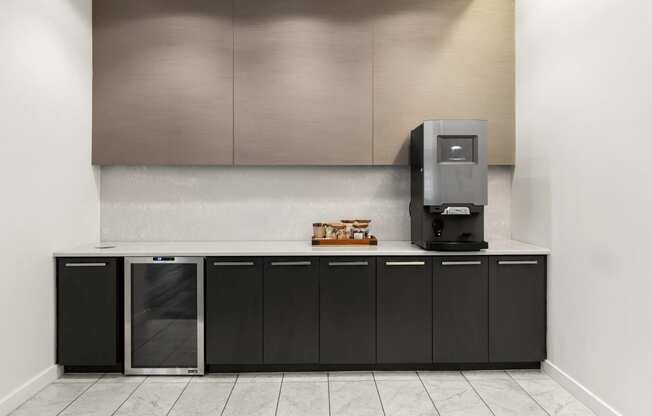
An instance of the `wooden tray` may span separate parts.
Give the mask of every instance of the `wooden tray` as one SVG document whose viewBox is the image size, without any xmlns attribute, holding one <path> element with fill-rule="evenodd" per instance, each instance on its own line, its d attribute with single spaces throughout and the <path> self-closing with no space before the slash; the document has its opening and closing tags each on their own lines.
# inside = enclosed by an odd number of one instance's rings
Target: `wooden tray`
<svg viewBox="0 0 652 416">
<path fill-rule="evenodd" d="M 378 241 L 375 236 L 371 236 L 367 239 L 358 240 L 354 239 L 348 239 L 340 240 L 334 239 L 316 238 L 312 237 L 312 246 L 340 246 L 363 245 L 371 245 L 373 246 L 378 245 Z"/>
</svg>

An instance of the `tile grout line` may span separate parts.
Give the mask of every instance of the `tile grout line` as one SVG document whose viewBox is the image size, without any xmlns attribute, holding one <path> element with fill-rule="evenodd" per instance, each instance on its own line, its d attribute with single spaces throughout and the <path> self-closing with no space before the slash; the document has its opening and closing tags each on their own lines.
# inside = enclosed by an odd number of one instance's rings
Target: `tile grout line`
<svg viewBox="0 0 652 416">
<path fill-rule="evenodd" d="M 492 409 L 485 400 L 479 393 L 475 387 L 462 371 L 459 371 L 463 378 L 464 378 L 475 393 L 478 398 L 484 403 L 486 407 L 493 416 L 496 416 Z"/>
<path fill-rule="evenodd" d="M 331 414 L 331 405 L 330 386 L 330 372 L 326 372 L 327 378 L 327 384 L 328 402 L 328 412 L 329 416 L 333 416 Z"/>
<path fill-rule="evenodd" d="M 114 416 L 119 410 L 133 395 L 145 382 L 147 379 L 147 377 L 144 377 L 144 378 L 132 391 L 127 397 L 111 414 L 111 416 Z"/>
<path fill-rule="evenodd" d="M 284 378 L 285 373 L 283 372 L 278 394 L 277 399 L 274 416 L 277 416 L 278 410 L 281 394 Z"/>
<path fill-rule="evenodd" d="M 104 374 L 103 374 L 99 377 L 85 389 L 81 392 L 71 401 L 60 411 L 57 414 L 57 416 L 60 415 L 75 402 L 84 394 L 91 388 L 98 383 L 101 378 L 103 378 Z"/>
<path fill-rule="evenodd" d="M 438 416 L 441 416 L 441 414 L 428 390 L 425 385 L 418 371 L 416 373 L 419 380 L 430 400 Z"/>
<path fill-rule="evenodd" d="M 222 416 L 225 411 L 226 408 L 234 389 L 239 378 L 239 374 L 240 375 L 238 372 L 234 381 L 228 396 L 220 413 L 220 416 Z"/>
<path fill-rule="evenodd" d="M 12 410 L 10 411 L 9 415 L 11 415 L 31 400 L 52 384 L 56 383 L 56 379 L 54 382 L 47 383 L 46 385 L 41 388 Z"/>
<path fill-rule="evenodd" d="M 508 376 L 522 391 L 526 393 L 528 397 L 529 397 L 543 410 L 546 415 L 552 416 L 538 401 L 538 400 L 533 397 L 513 376 L 507 371 L 505 371 Z"/>
<path fill-rule="evenodd" d="M 376 380 L 375 375 L 375 374 L 373 371 L 371 372 L 374 383 L 375 388 L 377 393 L 383 414 L 384 415 L 386 416 L 386 414 L 382 400 Z"/>
<path fill-rule="evenodd" d="M 137 390 L 147 381 L 147 377 L 145 377 L 132 391 L 127 397 L 127 398 L 123 400 L 117 408 L 111 414 L 111 416 L 114 416 L 127 401 L 128 400 L 133 396 L 136 391 Z"/>
<path fill-rule="evenodd" d="M 166 413 L 166 416 L 168 416 L 172 411 L 190 384 L 192 379 L 192 377 L 191 377 L 186 384 L 176 399 L 172 405 Z"/>
</svg>

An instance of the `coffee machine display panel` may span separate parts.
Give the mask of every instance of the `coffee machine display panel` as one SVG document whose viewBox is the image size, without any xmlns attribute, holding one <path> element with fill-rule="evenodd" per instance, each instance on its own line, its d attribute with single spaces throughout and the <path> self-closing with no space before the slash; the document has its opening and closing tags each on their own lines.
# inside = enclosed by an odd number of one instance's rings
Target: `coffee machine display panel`
<svg viewBox="0 0 652 416">
<path fill-rule="evenodd" d="M 438 163 L 444 164 L 453 163 L 451 164 L 477 163 L 477 136 L 447 136 L 441 135 L 437 137 L 437 149 Z"/>
</svg>

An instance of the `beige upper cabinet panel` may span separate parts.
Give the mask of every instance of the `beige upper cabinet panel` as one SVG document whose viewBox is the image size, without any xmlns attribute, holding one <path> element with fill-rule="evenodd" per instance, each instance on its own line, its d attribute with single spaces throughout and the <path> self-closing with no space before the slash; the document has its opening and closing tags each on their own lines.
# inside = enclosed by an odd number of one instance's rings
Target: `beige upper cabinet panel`
<svg viewBox="0 0 652 416">
<path fill-rule="evenodd" d="M 373 1 L 357 0 L 235 0 L 235 163 L 241 165 L 339 165 L 372 164 L 372 139 L 372 21 L 367 14 L 373 7 Z"/>
<path fill-rule="evenodd" d="M 233 55 L 232 0 L 94 0 L 93 5 L 94 64 L 93 99 L 93 162 L 97 164 L 175 164 L 180 165 L 233 164 Z"/>
<path fill-rule="evenodd" d="M 404 164 L 408 162 L 407 145 L 410 131 L 425 119 L 456 118 L 486 119 L 489 123 L 489 164 L 512 164 L 514 160 L 514 20 L 513 0 L 381 0 L 376 3 L 378 14 L 375 20 L 374 63 L 374 164 Z"/>
</svg>

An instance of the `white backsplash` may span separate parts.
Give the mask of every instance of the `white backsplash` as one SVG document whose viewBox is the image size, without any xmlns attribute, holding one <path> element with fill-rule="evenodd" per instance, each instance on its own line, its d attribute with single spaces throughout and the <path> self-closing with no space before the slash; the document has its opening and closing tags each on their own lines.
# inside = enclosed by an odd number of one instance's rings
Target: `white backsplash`
<svg viewBox="0 0 652 416">
<path fill-rule="evenodd" d="M 305 240 L 310 238 L 312 221 L 333 221 L 345 218 L 367 218 L 372 220 L 372 233 L 385 240 L 409 240 L 409 173 L 406 167 L 103 167 L 101 171 L 101 237 L 103 241 L 195 241 L 218 240 Z M 489 171 L 489 205 L 486 212 L 486 237 L 490 239 L 504 239 L 510 236 L 511 167 L 491 167 Z"/>
</svg>

